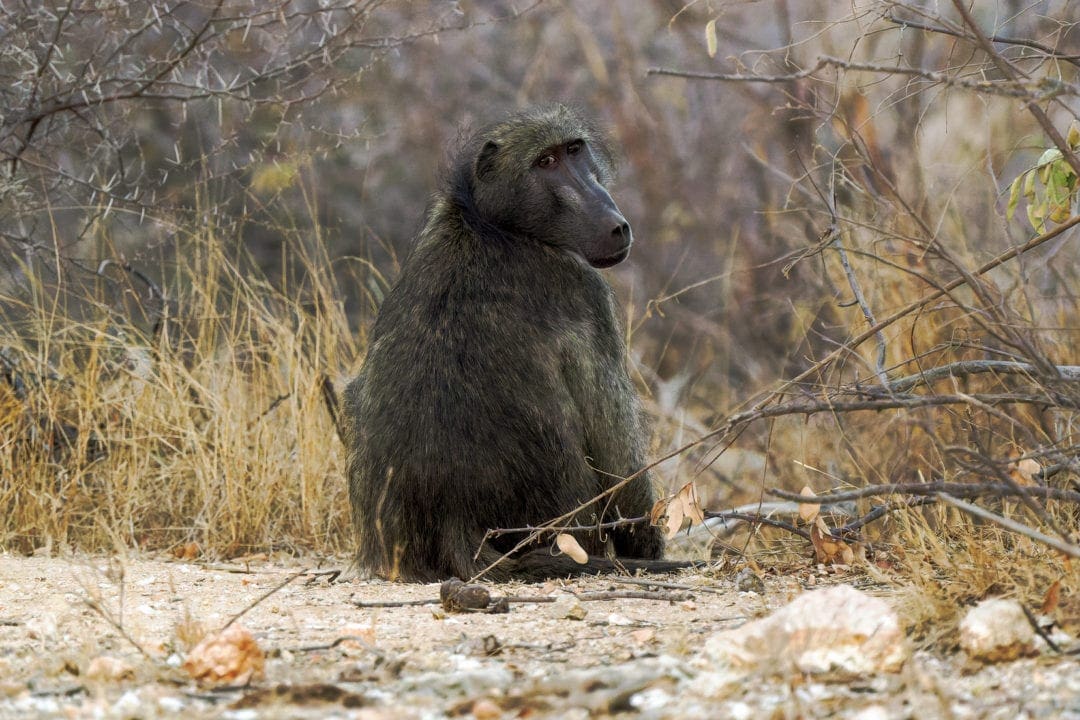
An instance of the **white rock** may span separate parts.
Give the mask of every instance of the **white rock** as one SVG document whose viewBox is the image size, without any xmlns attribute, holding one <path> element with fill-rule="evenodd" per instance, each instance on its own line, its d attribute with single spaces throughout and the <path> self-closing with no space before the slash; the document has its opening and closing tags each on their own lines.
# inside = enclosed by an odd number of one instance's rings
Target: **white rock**
<svg viewBox="0 0 1080 720">
<path fill-rule="evenodd" d="M 893 716 L 883 705 L 871 705 L 857 711 L 854 715 L 851 716 L 851 720 L 888 720 Z"/>
<path fill-rule="evenodd" d="M 175 714 L 182 712 L 186 706 L 185 700 L 177 696 L 164 696 L 157 699 L 157 705 L 165 712 Z"/>
<path fill-rule="evenodd" d="M 795 673 L 816 675 L 821 679 L 838 679 L 898 671 L 911 653 L 896 614 L 885 601 L 868 595 L 847 585 L 837 585 L 805 593 L 767 617 L 750 622 L 737 629 L 715 633 L 704 644 L 705 658 L 721 667 L 776 673 Z"/>
<path fill-rule="evenodd" d="M 973 659 L 986 662 L 1010 661 L 1033 653 L 1035 634 L 1020 604 L 1014 600 L 995 598 L 982 601 L 968 611 L 959 626 L 961 648 Z"/>
<path fill-rule="evenodd" d="M 124 718 L 138 718 L 145 709 L 139 696 L 135 691 L 130 690 L 123 693 L 117 701 L 112 706 L 112 713 L 115 717 Z"/>
<path fill-rule="evenodd" d="M 692 694 L 716 700 L 727 698 L 745 687 L 746 683 L 746 672 L 726 669 L 719 672 L 708 671 L 699 673 L 688 683 L 688 688 Z"/>
</svg>

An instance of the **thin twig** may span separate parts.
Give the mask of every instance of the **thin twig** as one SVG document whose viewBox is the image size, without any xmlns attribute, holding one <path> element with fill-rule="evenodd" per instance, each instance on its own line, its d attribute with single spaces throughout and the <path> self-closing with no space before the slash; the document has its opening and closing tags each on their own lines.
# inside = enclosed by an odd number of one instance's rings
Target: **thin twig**
<svg viewBox="0 0 1080 720">
<path fill-rule="evenodd" d="M 1020 605 L 1031 627 L 1044 641 L 1053 652 L 1061 654 L 1062 650 L 1052 639 L 1046 631 L 1039 623 L 1034 614 L 1025 604 L 1021 603 Z"/>
<path fill-rule="evenodd" d="M 859 530 L 866 525 L 881 518 L 894 510 L 908 509 L 938 502 L 936 496 L 908 498 L 900 501 L 886 503 L 875 507 L 863 516 L 832 531 L 831 535 L 845 538 L 858 534 Z"/>
<path fill-rule="evenodd" d="M 939 493 L 938 497 L 943 501 L 969 514 L 994 523 L 1057 550 L 1070 557 L 1080 558 L 1080 546 L 1075 545 L 1045 534 L 1016 521 L 996 514 L 977 506 L 958 499 L 947 493 Z"/>
<path fill-rule="evenodd" d="M 621 584 L 629 584 L 647 587 L 656 587 L 674 590 L 683 590 L 691 592 L 702 592 L 718 594 L 725 594 L 726 591 L 716 588 L 698 585 L 662 581 L 645 578 L 619 577 L 612 577 L 609 582 Z"/>
<path fill-rule="evenodd" d="M 779 528 L 810 541 L 810 536 L 808 532 L 801 529 L 788 522 L 762 515 L 753 513 L 725 512 L 719 512 L 705 511 L 703 515 L 707 518 L 713 518 L 720 517 L 726 519 L 740 520 L 753 525 L 766 525 Z"/>
<path fill-rule="evenodd" d="M 692 594 L 688 592 L 680 593 L 672 593 L 653 591 L 611 590 L 603 591 L 572 593 L 579 601 L 598 601 L 618 599 L 638 599 L 676 602 L 692 599 Z M 364 608 L 410 607 L 442 604 L 440 599 L 423 599 L 417 600 L 382 601 L 353 601 L 354 606 Z M 526 596 L 508 595 L 503 598 L 491 597 L 491 605 L 503 599 L 510 603 L 525 603 L 538 604 L 555 602 L 558 598 L 554 595 L 530 595 Z"/>
<path fill-rule="evenodd" d="M 1080 66 L 1080 54 L 1064 54 L 1053 48 L 1033 40 L 1022 38 L 1017 38 L 995 34 L 987 36 L 991 41 L 1004 44 L 1021 46 L 1031 48 L 1039 51 L 1054 59 L 1066 61 L 1074 65 Z M 968 39 L 965 34 L 949 28 L 921 23 L 913 20 L 899 18 L 891 13 L 885 16 L 886 20 L 902 26 L 950 36 Z"/>
<path fill-rule="evenodd" d="M 107 609 L 99 602 L 88 597 L 82 599 L 88 607 L 94 611 L 129 643 L 146 659 L 150 661 L 154 661 L 154 659 L 127 631 L 121 622 L 117 621 Z"/>
<path fill-rule="evenodd" d="M 302 653 L 323 651 L 332 649 L 346 642 L 354 642 L 361 646 L 365 649 L 379 656 L 385 656 L 380 650 L 372 645 L 368 639 L 357 635 L 346 635 L 337 638 L 330 643 L 326 643 L 288 648 L 290 652 Z"/>
<path fill-rule="evenodd" d="M 917 68 L 854 61 L 828 56 L 820 56 L 814 66 L 792 73 L 769 75 L 738 73 L 715 73 L 688 71 L 671 68 L 655 67 L 647 69 L 647 75 L 655 75 L 726 82 L 763 83 L 784 83 L 806 78 L 826 67 L 834 67 L 847 71 L 867 72 L 914 77 L 936 83 L 963 88 L 988 94 L 1025 99 L 1030 103 L 1045 98 L 1047 93 L 1038 83 L 1012 78 L 1008 81 L 970 80 L 956 77 L 942 72 Z M 1060 83 L 1054 85 L 1050 92 L 1076 94 L 1079 90 L 1070 84 Z"/>
<path fill-rule="evenodd" d="M 388 601 L 353 601 L 352 604 L 357 607 L 364 608 L 379 608 L 402 607 L 407 607 L 431 605 L 437 605 L 441 603 L 441 599 L 421 599 Z"/>
<path fill-rule="evenodd" d="M 1059 376 L 1055 378 L 1047 376 L 1032 364 L 1013 361 L 993 360 L 969 360 L 959 361 L 936 367 L 926 369 L 911 375 L 889 381 L 888 386 L 892 392 L 905 392 L 920 384 L 928 385 L 940 379 L 984 373 L 1019 374 L 1033 376 L 1045 380 L 1080 381 L 1080 365 L 1066 365 L 1054 366 Z"/>
<path fill-rule="evenodd" d="M 309 572 L 309 569 L 304 569 L 290 575 L 283 581 L 254 600 L 242 610 L 228 620 L 219 632 L 224 631 L 248 612 L 268 598 L 282 589 L 297 578 Z"/>
<path fill-rule="evenodd" d="M 651 519 L 648 515 L 632 518 L 621 518 L 616 520 L 586 525 L 561 525 L 527 526 L 511 528 L 494 528 L 486 531 L 483 541 L 509 534 L 538 533 L 544 534 L 557 533 L 583 532 L 608 530 L 627 526 L 650 523 Z"/>
<path fill-rule="evenodd" d="M 972 483 L 928 482 L 926 483 L 893 483 L 869 486 L 862 488 L 819 495 L 812 498 L 815 504 L 822 503 L 848 501 L 884 495 L 937 495 L 941 493 L 964 497 L 998 497 L 1013 496 L 1017 494 L 1011 486 L 1001 483 Z M 1080 503 L 1080 492 L 1051 487 L 1029 486 L 1024 488 L 1031 496 Z M 806 502 L 807 497 L 797 493 L 777 488 L 772 488 L 765 491 L 770 495 L 781 498 Z"/>
<path fill-rule="evenodd" d="M 850 288 L 868 326 L 874 326 L 876 322 L 874 315 L 864 294 L 852 267 L 846 251 L 840 239 L 840 233 L 836 232 L 831 245 L 838 255 Z M 884 332 L 879 330 L 875 336 L 877 344 L 877 353 L 875 359 L 875 372 L 883 388 L 888 389 L 889 383 L 885 369 L 885 364 L 887 347 Z"/>
<path fill-rule="evenodd" d="M 618 599 L 636 599 L 675 602 L 679 602 L 693 599 L 693 594 L 689 592 L 638 591 L 628 590 L 612 590 L 606 591 L 575 593 L 576 597 L 582 601 L 600 601 Z"/>
</svg>

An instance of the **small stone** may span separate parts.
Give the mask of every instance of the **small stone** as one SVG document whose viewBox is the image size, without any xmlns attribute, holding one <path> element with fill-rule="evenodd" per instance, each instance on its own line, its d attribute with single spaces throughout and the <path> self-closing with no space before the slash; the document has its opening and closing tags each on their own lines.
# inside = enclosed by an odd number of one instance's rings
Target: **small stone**
<svg viewBox="0 0 1080 720">
<path fill-rule="evenodd" d="M 92 682 L 114 682 L 133 679 L 136 671 L 132 665 L 122 660 L 107 656 L 97 656 L 91 660 L 85 672 L 85 677 Z"/>
<path fill-rule="evenodd" d="M 343 648 L 354 650 L 366 650 L 375 644 L 376 637 L 374 624 L 369 623 L 347 623 L 339 630 L 339 636 L 344 638 L 340 644 Z"/>
<path fill-rule="evenodd" d="M 742 569 L 736 576 L 735 582 L 736 588 L 739 592 L 752 592 L 761 595 L 765 595 L 765 586 L 761 577 L 748 567 Z"/>
<path fill-rule="evenodd" d="M 502 716 L 502 708 L 490 699 L 483 698 L 476 701 L 473 705 L 471 710 L 472 714 L 476 720 L 494 720 Z"/>
<path fill-rule="evenodd" d="M 443 609 L 449 612 L 458 612 L 487 609 L 491 602 L 491 596 L 489 590 L 481 585 L 468 585 L 456 578 L 451 578 L 443 583 L 440 588 L 440 597 Z"/>
<path fill-rule="evenodd" d="M 559 619 L 583 620 L 587 616 L 588 612 L 578 598 L 572 594 L 566 593 L 557 594 L 555 601 L 549 605 L 550 611 L 550 616 Z"/>
</svg>

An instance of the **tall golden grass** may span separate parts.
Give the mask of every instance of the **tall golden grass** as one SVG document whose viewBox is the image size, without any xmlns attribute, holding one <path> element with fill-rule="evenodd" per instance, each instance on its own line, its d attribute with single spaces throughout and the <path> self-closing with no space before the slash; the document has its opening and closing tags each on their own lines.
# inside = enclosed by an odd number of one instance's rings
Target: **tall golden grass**
<svg viewBox="0 0 1080 720">
<path fill-rule="evenodd" d="M 338 552 L 348 545 L 348 506 L 341 467 L 341 447 L 319 389 L 324 373 L 339 381 L 356 362 L 364 334 L 351 329 L 316 228 L 297 229 L 282 252 L 288 273 L 302 281 L 270 283 L 241 254 L 226 251 L 238 245 L 226 229 L 189 227 L 172 264 L 149 273 L 170 280 L 162 285 L 167 303 L 150 297 L 138 275 L 105 265 L 94 282 L 81 286 L 43 285 L 36 273 L 26 272 L 28 286 L 3 294 L 5 313 L 0 335 L 5 381 L 0 386 L 0 548 L 19 551 L 64 547 L 105 551 L 119 546 L 160 550 L 187 545 L 217 556 L 234 556 L 257 550 Z"/>
</svg>

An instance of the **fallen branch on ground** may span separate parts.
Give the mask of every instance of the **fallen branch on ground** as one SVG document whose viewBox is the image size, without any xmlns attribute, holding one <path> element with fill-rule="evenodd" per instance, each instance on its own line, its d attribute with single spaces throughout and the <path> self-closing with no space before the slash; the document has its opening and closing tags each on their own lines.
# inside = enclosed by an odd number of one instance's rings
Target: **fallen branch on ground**
<svg viewBox="0 0 1080 720">
<path fill-rule="evenodd" d="M 352 601 L 357 608 L 377 608 L 440 605 L 450 612 L 484 612 L 493 613 L 506 612 L 510 603 L 553 603 L 559 599 L 556 595 L 520 595 L 492 596 L 486 586 L 473 583 L 467 584 L 453 578 L 441 584 L 439 598 L 390 601 Z M 610 590 L 570 593 L 581 602 L 627 599 L 679 602 L 693 599 L 692 592 L 674 592 L 639 590 Z"/>
</svg>

